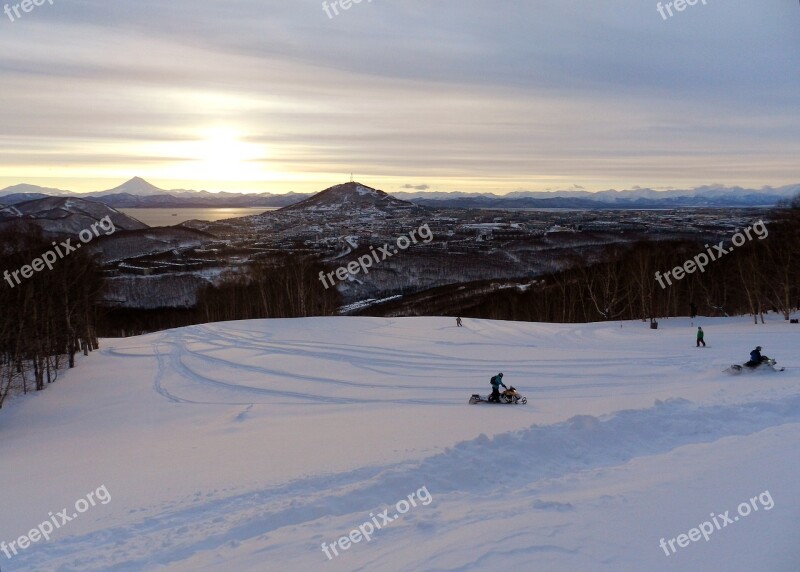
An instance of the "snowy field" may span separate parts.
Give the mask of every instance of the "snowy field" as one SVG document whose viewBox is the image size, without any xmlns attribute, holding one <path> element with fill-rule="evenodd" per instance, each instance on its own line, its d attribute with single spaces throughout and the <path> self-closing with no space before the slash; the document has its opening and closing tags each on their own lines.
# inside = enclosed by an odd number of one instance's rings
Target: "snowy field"
<svg viewBox="0 0 800 572">
<path fill-rule="evenodd" d="M 800 328 L 775 317 L 756 327 L 749 318 L 664 320 L 657 331 L 640 322 L 564 325 L 465 320 L 461 329 L 449 318 L 384 319 L 343 317 L 237 322 L 196 326 L 128 339 L 102 340 L 102 347 L 42 393 L 14 399 L 0 414 L 0 540 L 18 551 L 10 560 L 0 551 L 1 572 L 23 571 L 463 571 L 625 572 L 658 571 L 797 572 L 800 568 Z M 489 378 L 498 372 L 530 400 L 527 405 L 468 405 L 469 394 L 489 392 Z M 730 376 L 721 371 L 733 362 L 743 362 L 757 343 L 787 371 Z M 18 540 L 47 521 L 60 526 L 24 549 Z M 703 325 L 709 348 L 694 348 L 694 330 Z"/>
</svg>

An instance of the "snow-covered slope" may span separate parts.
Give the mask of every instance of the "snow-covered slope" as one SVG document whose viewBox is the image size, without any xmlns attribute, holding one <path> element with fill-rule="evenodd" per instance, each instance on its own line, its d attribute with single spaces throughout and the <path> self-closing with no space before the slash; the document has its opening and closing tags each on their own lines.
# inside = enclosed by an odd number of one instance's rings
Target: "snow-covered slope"
<svg viewBox="0 0 800 572">
<path fill-rule="evenodd" d="M 92 224 L 108 216 L 117 230 L 137 230 L 149 228 L 148 226 L 133 218 L 103 204 L 98 202 L 75 197 L 49 197 L 22 202 L 0 211 L 0 228 L 12 226 L 21 221 L 39 226 L 45 233 L 58 234 L 76 234 L 85 229 L 90 229 Z"/>
<path fill-rule="evenodd" d="M 418 207 L 412 203 L 398 199 L 380 190 L 374 189 L 356 182 L 351 182 L 333 186 L 299 202 L 280 209 L 281 213 L 297 212 L 312 214 L 320 214 L 331 213 L 341 216 L 350 213 L 359 216 L 369 213 L 376 214 L 394 214 L 412 211 L 421 211 L 423 207 Z"/>
<path fill-rule="evenodd" d="M 564 325 L 465 320 L 461 329 L 450 318 L 341 318 L 234 322 L 204 325 L 122 340 L 104 340 L 101 349 L 40 394 L 14 399 L 0 415 L 0 541 L 11 542 L 68 506 L 104 486 L 112 500 L 93 507 L 9 560 L 0 552 L 1 570 L 104 570 L 249 571 L 364 570 L 729 571 L 795 572 L 800 568 L 798 470 L 800 447 L 800 327 L 776 319 L 761 327 L 746 319 L 672 319 L 651 330 L 640 322 Z M 489 390 L 488 378 L 499 371 L 530 400 L 526 406 L 467 405 L 469 394 Z M 788 369 L 784 372 L 731 377 L 721 372 L 730 362 L 743 361 L 756 343 Z M 674 539 L 727 510 L 732 523 L 681 549 Z M 338 540 L 370 522 L 384 523 L 383 510 L 392 522 L 344 550 Z M 703 325 L 709 348 L 694 348 L 695 326 Z M 733 521 L 741 502 L 760 508 Z M 659 545 L 662 537 L 677 548 L 668 557 Z M 412 495 L 416 506 L 397 502 Z"/>
</svg>

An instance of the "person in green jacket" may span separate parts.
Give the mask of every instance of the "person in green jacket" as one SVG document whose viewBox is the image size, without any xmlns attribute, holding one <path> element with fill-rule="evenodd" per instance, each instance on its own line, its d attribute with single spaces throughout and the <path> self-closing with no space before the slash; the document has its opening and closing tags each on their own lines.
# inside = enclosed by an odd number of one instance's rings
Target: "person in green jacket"
<svg viewBox="0 0 800 572">
<path fill-rule="evenodd" d="M 696 345 L 698 348 L 702 344 L 703 347 L 707 347 L 704 341 L 704 333 L 702 329 L 702 327 L 698 327 L 696 339 Z"/>
</svg>

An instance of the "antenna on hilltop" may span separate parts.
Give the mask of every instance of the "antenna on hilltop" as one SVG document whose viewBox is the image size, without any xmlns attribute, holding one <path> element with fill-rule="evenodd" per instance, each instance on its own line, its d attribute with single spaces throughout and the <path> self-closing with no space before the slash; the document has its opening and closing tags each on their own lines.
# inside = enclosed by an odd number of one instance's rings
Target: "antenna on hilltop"
<svg viewBox="0 0 800 572">
<path fill-rule="evenodd" d="M 354 182 L 353 174 L 351 171 L 351 176 L 350 181 L 351 183 Z"/>
</svg>

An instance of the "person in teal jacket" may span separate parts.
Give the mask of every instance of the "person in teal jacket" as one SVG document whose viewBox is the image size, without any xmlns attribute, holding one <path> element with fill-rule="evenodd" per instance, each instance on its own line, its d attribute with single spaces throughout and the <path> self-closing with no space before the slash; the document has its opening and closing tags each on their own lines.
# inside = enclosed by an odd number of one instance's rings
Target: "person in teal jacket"
<svg viewBox="0 0 800 572">
<path fill-rule="evenodd" d="M 503 376 L 503 373 L 499 373 L 491 378 L 492 392 L 488 401 L 499 402 L 500 397 L 499 388 L 501 386 L 506 389 L 507 389 L 502 380 Z"/>
</svg>

